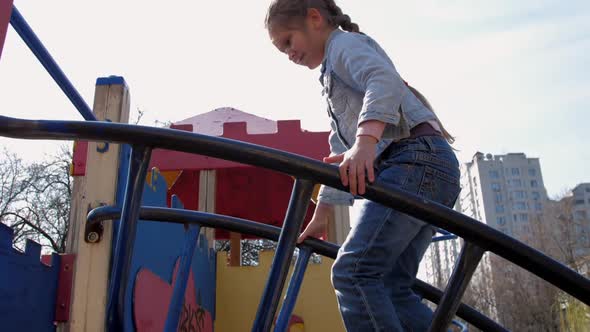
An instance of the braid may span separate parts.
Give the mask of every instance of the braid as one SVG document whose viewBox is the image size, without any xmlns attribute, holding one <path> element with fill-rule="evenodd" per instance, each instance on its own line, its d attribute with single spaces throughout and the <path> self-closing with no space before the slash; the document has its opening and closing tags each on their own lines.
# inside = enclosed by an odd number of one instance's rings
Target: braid
<svg viewBox="0 0 590 332">
<path fill-rule="evenodd" d="M 331 15 L 329 19 L 333 25 L 339 26 L 345 31 L 361 33 L 358 24 L 353 23 L 349 15 L 344 14 L 340 7 L 336 5 L 335 0 L 323 0 L 326 8 Z"/>
<path fill-rule="evenodd" d="M 265 26 L 268 30 L 272 22 L 282 24 L 286 24 L 294 22 L 298 20 L 303 20 L 307 14 L 308 8 L 315 8 L 319 10 L 324 18 L 331 26 L 340 27 L 345 31 L 361 33 L 358 25 L 352 22 L 350 17 L 342 12 L 341 8 L 337 6 L 334 0 L 273 0 L 268 10 L 265 20 Z"/>
</svg>

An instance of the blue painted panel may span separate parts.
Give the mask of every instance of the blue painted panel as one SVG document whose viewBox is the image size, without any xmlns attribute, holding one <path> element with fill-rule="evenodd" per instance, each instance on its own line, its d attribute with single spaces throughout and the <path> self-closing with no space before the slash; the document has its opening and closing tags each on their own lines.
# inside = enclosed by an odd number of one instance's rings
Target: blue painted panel
<svg viewBox="0 0 590 332">
<path fill-rule="evenodd" d="M 130 275 L 125 300 L 125 331 L 135 331 L 134 322 L 133 293 L 137 274 L 142 269 L 148 270 L 166 282 L 171 284 L 174 267 L 182 253 L 186 236 L 186 231 L 183 225 L 145 221 L 140 220 L 138 224 Z M 200 300 L 200 306 L 209 312 L 214 320 L 216 279 L 216 256 L 213 250 L 209 250 L 206 238 L 201 235 L 192 260 L 192 270 L 196 292 L 195 297 Z M 152 181 L 145 184 L 143 195 L 142 206 L 166 206 L 167 185 L 164 178 L 156 171 L 151 175 Z M 124 179 L 119 178 L 119 183 L 125 183 Z"/>
<path fill-rule="evenodd" d="M 16 331 L 55 331 L 54 321 L 55 313 L 55 303 L 57 291 L 59 268 L 59 255 L 52 255 L 52 266 L 47 266 L 40 262 L 41 245 L 27 240 L 25 253 L 22 253 L 12 247 L 13 231 L 7 226 L 0 223 L 0 330 L 9 332 Z"/>
</svg>

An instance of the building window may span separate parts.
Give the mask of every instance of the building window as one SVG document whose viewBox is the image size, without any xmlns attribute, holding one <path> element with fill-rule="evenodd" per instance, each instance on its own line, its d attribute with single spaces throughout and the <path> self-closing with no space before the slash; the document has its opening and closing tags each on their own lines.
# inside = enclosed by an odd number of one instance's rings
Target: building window
<svg viewBox="0 0 590 332">
<path fill-rule="evenodd" d="M 530 229 L 528 225 L 523 225 L 522 228 L 522 232 L 526 234 L 526 233 L 530 233 Z"/>
<path fill-rule="evenodd" d="M 522 187 L 522 183 L 520 179 L 513 179 L 512 181 L 511 179 L 511 183 L 510 181 L 512 187 L 514 187 L 518 188 Z"/>
<path fill-rule="evenodd" d="M 520 173 L 519 168 L 513 168 L 512 167 L 511 172 L 513 176 L 517 176 L 521 174 Z"/>
<path fill-rule="evenodd" d="M 585 203 L 583 199 L 580 200 L 580 199 L 576 200 L 575 201 L 575 205 L 583 205 Z"/>
<path fill-rule="evenodd" d="M 543 209 L 543 207 L 541 203 L 539 202 L 535 202 L 535 210 L 540 211 L 544 210 Z"/>
<path fill-rule="evenodd" d="M 499 204 L 497 205 L 496 206 L 496 213 L 504 213 L 504 205 Z"/>
<path fill-rule="evenodd" d="M 532 168 L 528 170 L 528 172 L 529 176 L 534 177 L 532 176 L 536 176 L 536 169 L 532 169 Z"/>
<path fill-rule="evenodd" d="M 530 183 L 531 187 L 535 188 L 538 187 L 538 182 L 535 180 L 531 180 Z"/>
<path fill-rule="evenodd" d="M 502 203 L 502 193 L 500 192 L 496 192 L 495 195 L 495 202 L 498 203 Z"/>
<path fill-rule="evenodd" d="M 514 191 L 513 193 L 513 197 L 516 199 L 525 199 L 527 197 L 526 192 L 525 192 L 521 190 L 517 191 Z"/>
<path fill-rule="evenodd" d="M 497 217 L 497 224 L 501 226 L 506 224 L 506 218 L 504 217 Z"/>
<path fill-rule="evenodd" d="M 588 193 L 590 193 L 590 187 L 586 188 L 585 187 L 585 191 Z"/>
<path fill-rule="evenodd" d="M 499 177 L 499 172 L 496 170 L 490 170 L 489 173 L 490 177 L 496 179 L 500 178 Z"/>
<path fill-rule="evenodd" d="M 528 208 L 526 208 L 526 204 L 523 202 L 516 202 L 514 205 L 514 210 L 524 211 Z"/>
<path fill-rule="evenodd" d="M 496 182 L 492 182 L 491 185 L 492 189 L 495 191 L 499 191 L 501 190 L 501 186 L 500 183 Z"/>
<path fill-rule="evenodd" d="M 536 191 L 534 191 L 530 194 L 532 194 L 532 198 L 535 200 L 541 199 L 540 198 L 540 193 Z"/>
<path fill-rule="evenodd" d="M 580 220 L 581 219 L 585 219 L 587 218 L 587 214 L 586 211 L 576 211 L 575 214 L 576 219 Z"/>
<path fill-rule="evenodd" d="M 529 219 L 528 214 L 524 213 L 521 213 L 520 215 L 519 213 L 520 221 L 524 222 L 528 222 Z"/>
<path fill-rule="evenodd" d="M 516 215 L 513 215 L 513 221 L 516 222 L 518 221 L 518 215 L 514 214 Z"/>
</svg>

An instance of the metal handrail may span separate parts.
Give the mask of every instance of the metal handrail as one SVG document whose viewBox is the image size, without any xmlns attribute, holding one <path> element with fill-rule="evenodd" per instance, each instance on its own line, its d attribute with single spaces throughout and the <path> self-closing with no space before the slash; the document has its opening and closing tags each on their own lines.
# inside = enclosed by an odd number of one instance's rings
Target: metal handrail
<svg viewBox="0 0 590 332">
<path fill-rule="evenodd" d="M 198 225 L 202 227 L 217 228 L 276 241 L 278 241 L 281 228 L 272 225 L 264 224 L 240 218 L 204 212 L 181 209 L 144 206 L 139 210 L 139 219 L 148 222 L 166 222 L 187 225 Z M 500 325 L 468 305 L 462 304 L 458 307 L 457 316 L 479 329 L 485 331 L 508 331 Z M 339 248 L 336 244 L 313 238 L 307 238 L 298 246 L 304 250 L 308 250 L 329 258 L 335 259 Z M 122 209 L 111 206 L 101 206 L 90 211 L 87 218 L 87 222 L 93 224 L 108 220 L 115 220 L 120 218 Z M 418 279 L 413 286 L 414 290 L 432 303 L 438 304 L 443 295 L 442 291 Z"/>
</svg>

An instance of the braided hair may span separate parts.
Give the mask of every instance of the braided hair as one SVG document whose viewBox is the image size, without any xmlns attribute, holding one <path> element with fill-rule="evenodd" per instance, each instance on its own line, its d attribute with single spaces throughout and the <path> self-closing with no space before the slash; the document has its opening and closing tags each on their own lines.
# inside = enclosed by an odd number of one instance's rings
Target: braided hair
<svg viewBox="0 0 590 332">
<path fill-rule="evenodd" d="M 359 26 L 351 21 L 350 17 L 342 12 L 341 8 L 337 6 L 334 0 L 273 0 L 267 12 L 265 20 L 265 27 L 269 30 L 272 24 L 278 24 L 284 26 L 292 24 L 299 24 L 307 17 L 308 9 L 312 8 L 317 9 L 330 26 L 335 27 L 339 27 L 346 31 L 360 33 Z"/>
</svg>

